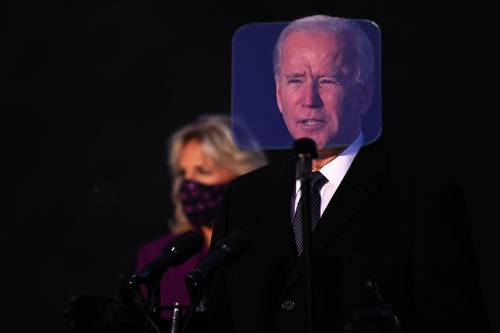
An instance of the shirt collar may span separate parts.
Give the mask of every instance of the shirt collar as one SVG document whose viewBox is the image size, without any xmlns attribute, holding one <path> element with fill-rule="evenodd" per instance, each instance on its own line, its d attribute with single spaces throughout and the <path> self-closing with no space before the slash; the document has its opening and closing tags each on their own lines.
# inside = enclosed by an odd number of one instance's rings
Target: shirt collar
<svg viewBox="0 0 500 333">
<path fill-rule="evenodd" d="M 355 140 L 335 158 L 322 167 L 319 171 L 324 175 L 333 186 L 338 187 L 348 170 L 354 159 L 358 153 L 364 141 L 362 132 L 360 132 Z M 300 190 L 301 184 L 300 180 L 296 180 L 296 195 Z"/>
</svg>

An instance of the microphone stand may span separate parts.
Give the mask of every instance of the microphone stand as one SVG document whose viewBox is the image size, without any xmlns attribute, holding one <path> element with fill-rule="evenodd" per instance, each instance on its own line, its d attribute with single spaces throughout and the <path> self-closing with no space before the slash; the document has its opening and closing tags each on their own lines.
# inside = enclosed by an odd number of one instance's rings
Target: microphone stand
<svg viewBox="0 0 500 333">
<path fill-rule="evenodd" d="M 171 324 L 171 328 L 170 333 L 178 333 L 179 331 L 179 323 L 181 320 L 181 311 L 180 304 L 177 302 L 174 303 L 172 319 Z"/>
<path fill-rule="evenodd" d="M 161 293 L 160 288 L 161 282 L 161 278 L 158 278 L 153 281 L 147 286 L 148 292 L 148 310 L 151 314 L 155 315 L 159 315 L 161 311 L 160 312 L 159 308 L 161 301 Z"/>
<path fill-rule="evenodd" d="M 310 187 L 310 178 L 312 170 L 312 159 L 318 157 L 315 143 L 312 139 L 305 138 L 294 141 L 294 150 L 298 157 L 297 168 L 297 179 L 301 181 L 301 190 L 302 220 L 303 246 L 304 266 L 306 290 L 306 333 L 314 333 L 313 310 L 313 289 L 311 245 L 311 235 L 312 227 L 311 220 Z"/>
</svg>

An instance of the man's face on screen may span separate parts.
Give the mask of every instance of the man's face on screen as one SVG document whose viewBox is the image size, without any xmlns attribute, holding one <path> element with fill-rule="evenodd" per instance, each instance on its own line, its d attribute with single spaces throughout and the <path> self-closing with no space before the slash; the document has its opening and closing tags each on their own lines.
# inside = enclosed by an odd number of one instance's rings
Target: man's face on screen
<svg viewBox="0 0 500 333">
<path fill-rule="evenodd" d="M 287 128 L 294 139 L 306 137 L 313 139 L 319 150 L 329 145 L 347 145 L 355 139 L 360 130 L 361 124 L 361 115 L 367 110 L 369 97 L 367 90 L 359 83 L 354 80 L 356 70 L 354 53 L 348 45 L 349 39 L 342 35 L 333 35 L 324 33 L 292 32 L 283 42 L 281 48 L 280 68 L 276 76 L 276 87 L 277 103 Z"/>
</svg>

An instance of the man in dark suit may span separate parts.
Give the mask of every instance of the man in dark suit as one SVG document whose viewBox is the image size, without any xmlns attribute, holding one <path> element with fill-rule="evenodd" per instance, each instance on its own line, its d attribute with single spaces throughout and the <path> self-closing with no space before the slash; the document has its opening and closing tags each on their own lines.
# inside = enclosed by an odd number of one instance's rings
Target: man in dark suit
<svg viewBox="0 0 500 333">
<path fill-rule="evenodd" d="M 281 34 L 275 49 L 275 74 L 277 103 L 290 134 L 296 139 L 307 137 L 315 140 L 319 155 L 312 163 L 313 174 L 322 179 L 320 186 L 311 186 L 320 198 L 316 208 L 319 220 L 312 233 L 313 319 L 317 332 L 343 332 L 371 302 L 364 286 L 367 281 L 376 281 L 382 297 L 391 306 L 405 332 L 486 332 L 487 321 L 476 280 L 474 255 L 467 226 L 461 193 L 454 183 L 435 168 L 426 170 L 386 152 L 379 143 L 363 147 L 362 118 L 370 106 L 373 89 L 373 57 L 369 40 L 354 21 L 324 16 L 313 16 L 294 21 Z M 209 289 L 209 311 L 212 321 L 219 331 L 248 332 L 306 332 L 306 300 L 302 235 L 297 227 L 299 203 L 303 194 L 296 179 L 296 160 L 275 163 L 236 179 L 228 188 L 221 214 L 215 226 L 212 244 L 234 230 L 243 229 L 251 236 L 251 246 L 241 256 L 227 265 L 215 276 Z"/>
</svg>

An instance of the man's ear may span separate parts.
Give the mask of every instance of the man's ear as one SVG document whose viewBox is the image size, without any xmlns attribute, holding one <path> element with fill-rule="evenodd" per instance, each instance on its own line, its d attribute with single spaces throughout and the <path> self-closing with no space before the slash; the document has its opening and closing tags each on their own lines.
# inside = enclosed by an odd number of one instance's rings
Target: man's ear
<svg viewBox="0 0 500 333">
<path fill-rule="evenodd" d="M 276 96 L 277 105 L 280 112 L 281 113 L 283 113 L 283 111 L 281 99 L 281 91 L 279 82 L 279 78 L 278 75 L 275 75 Z"/>
<path fill-rule="evenodd" d="M 369 109 L 371 105 L 374 89 L 374 80 L 370 79 L 367 83 L 363 84 L 361 88 L 361 94 L 360 99 L 361 101 L 360 106 L 361 114 L 366 114 L 366 113 Z"/>
</svg>

